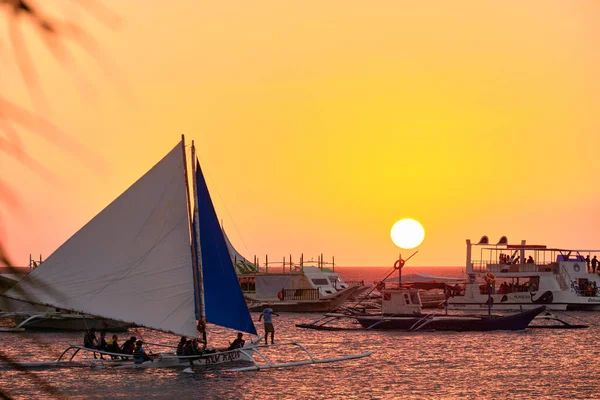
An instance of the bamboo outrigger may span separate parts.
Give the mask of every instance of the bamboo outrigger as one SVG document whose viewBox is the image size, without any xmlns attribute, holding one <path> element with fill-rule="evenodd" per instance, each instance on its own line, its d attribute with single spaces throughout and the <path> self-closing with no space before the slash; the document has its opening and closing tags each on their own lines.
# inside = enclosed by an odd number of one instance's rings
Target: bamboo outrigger
<svg viewBox="0 0 600 400">
<path fill-rule="evenodd" d="M 237 362 L 251 363 L 252 365 L 241 367 L 225 369 L 218 369 L 219 372 L 230 372 L 257 371 L 265 369 L 285 368 L 305 365 L 329 363 L 366 357 L 372 355 L 371 351 L 359 354 L 319 359 L 314 356 L 305 346 L 297 342 L 290 342 L 268 345 L 259 345 L 255 342 L 262 339 L 260 337 L 252 341 L 250 345 L 242 348 L 199 355 L 187 356 L 178 356 L 172 352 L 158 353 L 153 360 L 137 364 L 133 362 L 133 355 L 98 350 L 76 345 L 72 345 L 65 349 L 56 361 L 44 362 L 24 362 L 0 364 L 0 368 L 5 367 L 35 368 L 70 367 L 102 367 L 120 369 L 173 368 L 184 368 L 183 372 L 190 373 L 194 372 L 190 366 L 210 368 L 210 372 L 216 370 L 210 367 Z M 285 346 L 297 347 L 309 358 L 304 360 L 280 363 L 272 363 L 262 349 Z M 81 352 L 92 353 L 115 358 L 116 359 L 86 358 L 78 360 L 74 358 Z M 254 354 L 259 355 L 259 362 L 255 359 Z"/>
</svg>

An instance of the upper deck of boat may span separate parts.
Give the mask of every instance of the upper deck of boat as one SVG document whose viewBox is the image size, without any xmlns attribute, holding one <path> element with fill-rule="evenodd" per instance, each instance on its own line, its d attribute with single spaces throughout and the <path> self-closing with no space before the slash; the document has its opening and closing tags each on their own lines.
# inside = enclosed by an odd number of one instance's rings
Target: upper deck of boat
<svg viewBox="0 0 600 400">
<path fill-rule="evenodd" d="M 557 273 L 559 264 L 555 262 L 541 264 L 533 263 L 505 264 L 481 262 L 473 262 L 473 271 L 482 273 L 491 272 L 496 274 L 499 273 L 504 273 L 512 275 L 517 274 L 525 276 L 526 275 L 545 273 Z"/>
</svg>

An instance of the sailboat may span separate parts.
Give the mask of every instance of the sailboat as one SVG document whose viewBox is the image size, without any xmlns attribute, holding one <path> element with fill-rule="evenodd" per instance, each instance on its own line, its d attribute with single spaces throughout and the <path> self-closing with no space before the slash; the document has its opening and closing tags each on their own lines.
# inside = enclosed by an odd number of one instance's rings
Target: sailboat
<svg viewBox="0 0 600 400">
<path fill-rule="evenodd" d="M 194 208 L 192 212 L 186 160 L 185 139 L 182 134 L 182 141 L 144 175 L 55 251 L 44 263 L 2 295 L 9 298 L 115 320 L 165 332 L 190 337 L 198 336 L 197 323 L 201 321 L 256 335 L 256 330 L 243 297 L 218 219 L 192 143 L 193 187 Z M 243 360 L 253 362 L 255 369 L 265 368 L 253 361 L 252 354 L 259 349 L 257 338 L 241 349 L 211 354 L 194 361 L 196 365 L 214 364 Z M 157 366 L 189 366 L 188 359 L 168 353 L 159 356 L 158 362 L 139 364 Z M 80 351 L 93 351 L 73 344 L 67 350 L 76 349 L 70 360 Z M 340 357 L 333 359 L 316 360 L 309 353 L 310 363 L 339 361 Z M 343 359 L 365 357 L 371 353 L 357 355 L 343 357 Z M 267 362 L 268 367 L 289 366 Z"/>
</svg>

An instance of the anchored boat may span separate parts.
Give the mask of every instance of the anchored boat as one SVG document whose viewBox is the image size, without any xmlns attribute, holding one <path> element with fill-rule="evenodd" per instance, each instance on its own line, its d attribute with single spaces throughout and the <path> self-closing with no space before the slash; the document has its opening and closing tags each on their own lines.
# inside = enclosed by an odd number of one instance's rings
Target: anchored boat
<svg viewBox="0 0 600 400">
<path fill-rule="evenodd" d="M 95 316 L 65 311 L 51 307 L 37 305 L 0 296 L 0 321 L 4 322 L 0 328 L 0 332 L 21 332 L 27 330 L 37 330 L 84 331 L 93 327 L 98 330 L 105 329 L 115 332 L 127 331 L 132 325 L 109 319 L 95 317 Z M 39 263 L 33 260 L 30 255 L 30 265 L 26 267 L 0 267 L 0 294 L 10 288 L 35 268 L 42 263 L 41 256 Z"/>
<path fill-rule="evenodd" d="M 365 285 L 364 281 L 346 282 L 335 270 L 335 262 L 325 262 L 322 255 L 319 255 L 316 264 L 311 261 L 306 262 L 301 254 L 299 265 L 292 262 L 291 254 L 288 262 L 284 257 L 283 262 L 271 261 L 266 255 L 263 267 L 259 267 L 257 256 L 252 263 L 241 255 L 234 247 L 225 234 L 226 241 L 237 272 L 239 282 L 249 307 L 251 311 L 261 311 L 267 303 L 275 312 L 326 312 L 334 310 L 347 301 L 369 289 L 371 285 Z"/>
<path fill-rule="evenodd" d="M 456 285 L 448 301 L 448 308 L 459 310 L 476 310 L 487 309 L 490 301 L 493 310 L 510 310 L 533 309 L 543 305 L 552 310 L 585 310 L 589 311 L 600 310 L 600 265 L 597 261 L 600 254 L 600 250 L 583 250 L 552 248 L 542 245 L 532 245 L 523 240 L 520 244 L 508 244 L 507 237 L 502 237 L 496 245 L 490 245 L 487 236 L 483 236 L 476 245 L 467 240 L 467 283 Z M 478 256 L 472 254 L 474 245 L 481 252 Z"/>
<path fill-rule="evenodd" d="M 260 272 L 237 275 L 251 311 L 260 311 L 268 303 L 275 312 L 328 312 L 336 309 L 345 301 L 360 290 L 359 286 L 347 286 L 338 274 L 326 273 L 314 266 L 306 266 L 287 273 Z M 335 282 L 330 281 L 330 276 L 335 278 Z"/>
<path fill-rule="evenodd" d="M 485 315 L 450 315 L 446 313 L 422 313 L 422 306 L 419 289 L 402 285 L 401 270 L 406 260 L 400 259 L 395 263 L 395 267 L 399 272 L 399 279 L 397 285 L 389 286 L 383 281 L 379 286 L 382 297 L 382 308 L 380 312 L 372 313 L 361 311 L 356 307 L 346 309 L 344 313 L 327 313 L 323 318 L 308 324 L 297 324 L 296 327 L 323 330 L 334 330 L 349 329 L 329 325 L 333 322 L 342 319 L 350 319 L 358 323 L 364 330 L 397 330 L 414 332 L 421 330 L 452 331 L 465 331 L 524 330 L 534 318 L 547 308 L 543 305 L 531 310 L 511 315 L 500 316 L 491 314 Z"/>
</svg>

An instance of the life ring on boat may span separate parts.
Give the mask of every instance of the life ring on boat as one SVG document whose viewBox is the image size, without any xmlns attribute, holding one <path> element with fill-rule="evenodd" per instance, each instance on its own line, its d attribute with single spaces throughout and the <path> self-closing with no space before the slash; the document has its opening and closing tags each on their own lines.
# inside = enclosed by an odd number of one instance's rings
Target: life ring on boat
<svg viewBox="0 0 600 400">
<path fill-rule="evenodd" d="M 404 266 L 405 262 L 405 260 L 400 258 L 394 264 L 394 269 L 400 269 Z"/>
<path fill-rule="evenodd" d="M 285 297 L 284 294 L 283 290 L 280 290 L 277 294 L 278 299 L 282 301 L 283 301 Z"/>
<path fill-rule="evenodd" d="M 490 284 L 494 282 L 495 282 L 496 278 L 494 274 L 490 272 L 486 272 L 485 276 L 484 278 L 487 283 Z"/>
</svg>

